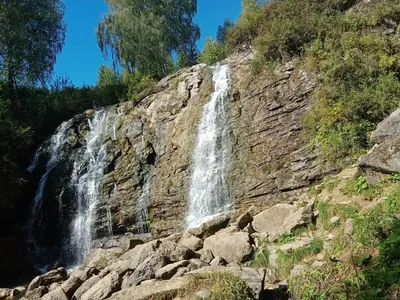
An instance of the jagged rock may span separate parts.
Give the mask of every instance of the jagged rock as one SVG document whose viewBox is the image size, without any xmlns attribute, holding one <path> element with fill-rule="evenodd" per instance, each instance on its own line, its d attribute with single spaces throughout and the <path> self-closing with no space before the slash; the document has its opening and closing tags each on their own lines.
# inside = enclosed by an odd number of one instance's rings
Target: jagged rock
<svg viewBox="0 0 400 300">
<path fill-rule="evenodd" d="M 85 267 L 81 269 L 76 269 L 71 272 L 70 276 L 78 278 L 83 282 L 85 281 L 94 275 L 97 275 L 101 272 L 97 269 L 92 267 Z"/>
<path fill-rule="evenodd" d="M 149 257 L 142 262 L 135 270 L 131 276 L 127 280 L 125 284 L 124 282 L 125 287 L 135 286 L 142 282 L 146 280 L 153 279 L 155 276 L 156 271 L 160 269 L 168 264 L 168 258 L 159 254 L 160 253 L 154 253 Z"/>
<path fill-rule="evenodd" d="M 77 290 L 83 283 L 83 281 L 79 278 L 74 276 L 70 276 L 66 281 L 61 284 L 61 287 L 65 294 L 66 294 L 70 299 L 73 295 Z"/>
<path fill-rule="evenodd" d="M 223 258 L 219 257 L 215 257 L 211 262 L 210 265 L 213 266 L 226 266 L 227 264 L 227 263 Z"/>
<path fill-rule="evenodd" d="M 84 293 L 80 299 L 85 300 L 94 300 L 92 299 L 100 300 L 108 298 L 109 296 L 120 289 L 120 284 L 119 277 L 118 273 L 114 272 L 112 272 L 106 276 L 99 281 L 87 291 Z"/>
<path fill-rule="evenodd" d="M 44 286 L 40 286 L 34 289 L 28 290 L 26 291 L 25 297 L 30 300 L 34 300 L 39 299 L 48 292 L 48 288 Z"/>
<path fill-rule="evenodd" d="M 190 270 L 194 270 L 199 269 L 204 267 L 209 266 L 209 264 L 205 262 L 200 259 L 190 259 L 189 262 L 190 262 L 189 265 Z"/>
<path fill-rule="evenodd" d="M 136 286 L 126 289 L 124 289 L 112 295 L 109 299 L 112 300 L 139 300 L 162 299 L 173 299 L 177 295 L 178 291 L 182 289 L 186 285 L 187 281 L 185 278 L 175 278 L 170 280 L 164 281 L 160 281 L 152 282 L 150 288 L 148 284 Z"/>
<path fill-rule="evenodd" d="M 376 129 L 371 135 L 371 141 L 374 143 L 382 143 L 391 138 L 395 136 L 400 136 L 400 109 L 398 109 L 395 111 L 388 117 L 380 123 L 378 125 Z"/>
<path fill-rule="evenodd" d="M 211 250 L 207 249 L 204 249 L 204 247 L 200 253 L 200 259 L 205 262 L 208 263 L 209 263 L 213 260 L 214 256 Z"/>
<path fill-rule="evenodd" d="M 155 278 L 157 279 L 166 280 L 172 278 L 176 273 L 179 268 L 182 268 L 188 266 L 190 262 L 188 260 L 184 260 L 184 261 L 177 262 L 172 264 L 169 264 L 163 267 L 155 272 Z"/>
<path fill-rule="evenodd" d="M 187 232 L 185 232 L 181 238 L 179 242 L 179 244 L 183 246 L 192 250 L 192 251 L 196 251 L 202 248 L 203 246 L 203 240 Z"/>
<path fill-rule="evenodd" d="M 289 253 L 299 249 L 303 248 L 311 243 L 313 240 L 312 238 L 303 238 L 301 239 L 300 239 L 291 243 L 288 243 L 278 247 L 278 249 L 285 253 Z"/>
<path fill-rule="evenodd" d="M 58 268 L 57 270 L 53 270 L 42 275 L 36 277 L 32 280 L 27 289 L 27 293 L 28 292 L 41 286 L 50 286 L 51 284 L 56 282 L 59 283 L 63 281 L 67 278 L 67 273 L 65 269 L 63 268 Z"/>
<path fill-rule="evenodd" d="M 195 257 L 195 253 L 191 250 L 188 248 L 173 242 L 169 241 L 163 241 L 157 250 L 157 253 L 168 258 L 171 261 L 175 262 L 185 260 L 187 260 Z"/>
<path fill-rule="evenodd" d="M 123 253 L 123 249 L 117 248 L 113 248 L 111 249 L 96 249 L 92 250 L 85 260 L 84 263 L 85 266 L 94 268 L 101 269 L 105 268 L 109 263 L 111 261 L 117 258 Z"/>
<path fill-rule="evenodd" d="M 68 298 L 61 287 L 57 287 L 57 288 L 44 295 L 41 299 L 44 300 L 68 300 Z"/>
<path fill-rule="evenodd" d="M 335 224 L 339 223 L 340 222 L 340 218 L 339 216 L 335 216 L 333 217 L 329 220 L 330 224 L 334 225 Z"/>
<path fill-rule="evenodd" d="M 95 275 L 90 278 L 83 283 L 72 296 L 72 300 L 80 300 L 83 294 L 85 293 L 91 288 L 104 277 L 100 276 L 102 275 Z"/>
<path fill-rule="evenodd" d="M 212 250 L 211 251 L 215 257 L 219 256 L 226 260 L 229 263 L 242 263 L 249 259 L 253 251 L 253 249 L 250 243 L 250 238 L 248 234 L 243 232 L 238 232 L 236 233 L 223 233 L 212 236 L 205 239 L 204 244 L 204 249 Z"/>
<path fill-rule="evenodd" d="M 238 217 L 236 221 L 237 223 L 237 227 L 242 230 L 249 224 L 253 221 L 253 217 L 252 216 L 249 212 L 245 212 L 245 213 Z"/>
<path fill-rule="evenodd" d="M 12 288 L 11 295 L 12 299 L 18 299 L 22 297 L 26 292 L 26 287 L 22 286 L 18 287 L 17 287 L 13 289 Z"/>
<path fill-rule="evenodd" d="M 218 215 L 213 218 L 212 219 L 201 224 L 199 227 L 193 228 L 188 229 L 188 232 L 193 235 L 199 238 L 203 238 L 203 239 L 213 235 L 217 232 L 226 227 L 229 223 L 231 219 L 232 215 L 231 213 L 227 213 L 219 215 Z"/>
<path fill-rule="evenodd" d="M 276 236 L 281 234 L 290 232 L 296 228 L 301 226 L 306 225 L 312 222 L 313 212 L 313 202 L 308 205 L 304 207 L 299 208 L 294 205 L 284 204 L 277 204 L 255 216 L 252 224 L 255 230 L 261 233 L 265 233 L 271 236 Z"/>
<path fill-rule="evenodd" d="M 113 263 L 105 268 L 105 270 L 107 270 L 111 272 L 113 271 L 117 272 L 120 276 L 122 276 L 129 270 L 133 270 L 131 266 L 132 264 L 132 262 L 128 260 L 118 260 Z"/>
<path fill-rule="evenodd" d="M 130 268 L 132 269 L 136 269 L 138 265 L 155 252 L 161 244 L 162 242 L 158 240 L 156 240 L 145 244 L 136 246 L 136 247 L 122 255 L 120 258 L 122 260 L 129 260 L 130 262 Z"/>
<path fill-rule="evenodd" d="M 347 219 L 345 224 L 344 231 L 344 236 L 345 240 L 347 243 L 351 242 L 352 238 L 353 230 L 353 221 L 350 217 L 349 219 Z"/>
</svg>

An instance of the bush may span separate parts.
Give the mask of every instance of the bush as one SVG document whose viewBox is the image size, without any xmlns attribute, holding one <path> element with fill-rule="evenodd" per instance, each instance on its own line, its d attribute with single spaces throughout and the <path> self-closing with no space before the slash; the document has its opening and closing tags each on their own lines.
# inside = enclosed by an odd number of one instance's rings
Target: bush
<svg viewBox="0 0 400 300">
<path fill-rule="evenodd" d="M 222 60 L 226 57 L 226 53 L 225 46 L 220 43 L 219 41 L 215 40 L 210 37 L 209 36 L 206 40 L 203 52 L 199 55 L 198 62 L 200 63 L 204 63 L 210 65 L 214 64 Z"/>
</svg>

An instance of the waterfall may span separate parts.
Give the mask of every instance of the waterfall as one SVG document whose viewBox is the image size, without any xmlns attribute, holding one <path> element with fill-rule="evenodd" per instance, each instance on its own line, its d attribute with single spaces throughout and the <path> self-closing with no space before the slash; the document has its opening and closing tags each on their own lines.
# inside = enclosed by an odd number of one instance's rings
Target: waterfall
<svg viewBox="0 0 400 300">
<path fill-rule="evenodd" d="M 55 133 L 48 142 L 48 148 L 47 150 L 49 157 L 45 167 L 45 171 L 40 180 L 38 188 L 37 188 L 33 203 L 29 223 L 29 238 L 33 245 L 36 251 L 36 257 L 40 257 L 45 250 L 40 244 L 40 241 L 42 233 L 41 227 L 43 226 L 41 217 L 43 193 L 51 171 L 55 168 L 61 159 L 63 152 L 63 147 L 66 143 L 68 138 L 67 133 L 70 126 L 70 121 L 61 124 L 57 129 Z M 40 154 L 42 153 L 43 149 L 41 146 L 35 154 L 32 165 L 28 167 L 28 171 L 32 172 L 36 167 L 38 163 Z"/>
<path fill-rule="evenodd" d="M 150 231 L 148 223 L 148 204 L 150 188 L 150 178 L 147 178 L 142 188 L 142 192 L 140 197 L 137 202 L 136 207 L 136 230 L 137 234 L 142 235 L 149 234 Z"/>
<path fill-rule="evenodd" d="M 187 220 L 187 228 L 198 226 L 210 216 L 229 210 L 233 204 L 229 192 L 226 180 L 229 149 L 229 143 L 227 123 L 228 119 L 227 110 L 227 101 L 230 83 L 230 74 L 228 65 L 219 65 L 213 68 L 213 82 L 215 91 L 210 97 L 210 101 L 205 105 L 200 123 L 198 129 L 196 142 L 192 160 L 190 185 L 189 194 L 189 210 Z"/>
<path fill-rule="evenodd" d="M 70 242 L 70 252 L 73 256 L 74 263 L 81 263 L 91 250 L 92 238 L 92 226 L 95 216 L 95 210 L 101 195 L 102 181 L 107 160 L 107 148 L 104 142 L 104 137 L 113 133 L 110 114 L 107 110 L 102 110 L 96 112 L 92 120 L 89 120 L 89 130 L 86 137 L 86 146 L 79 152 L 75 158 L 74 166 L 71 178 L 71 184 L 76 194 L 76 203 L 77 207 L 76 216 L 72 223 Z"/>
</svg>

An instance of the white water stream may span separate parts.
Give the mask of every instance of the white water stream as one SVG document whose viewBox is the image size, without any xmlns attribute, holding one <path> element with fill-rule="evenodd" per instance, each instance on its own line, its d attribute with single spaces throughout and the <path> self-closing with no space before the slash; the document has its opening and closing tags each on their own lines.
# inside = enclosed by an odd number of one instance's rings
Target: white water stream
<svg viewBox="0 0 400 300">
<path fill-rule="evenodd" d="M 197 137 L 195 147 L 192 158 L 191 174 L 189 196 L 189 210 L 187 220 L 187 228 L 198 226 L 210 216 L 229 210 L 233 204 L 230 196 L 226 178 L 227 174 L 229 147 L 228 129 L 227 101 L 230 84 L 230 71 L 227 65 L 219 65 L 213 68 L 213 80 L 215 91 L 211 96 L 209 102 L 205 105 L 197 133 Z"/>
</svg>

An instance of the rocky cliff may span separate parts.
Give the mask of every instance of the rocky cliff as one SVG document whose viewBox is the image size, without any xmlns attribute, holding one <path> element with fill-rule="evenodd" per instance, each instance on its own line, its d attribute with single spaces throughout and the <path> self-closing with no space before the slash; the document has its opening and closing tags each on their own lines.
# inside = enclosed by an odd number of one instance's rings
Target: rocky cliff
<svg viewBox="0 0 400 300">
<path fill-rule="evenodd" d="M 143 195 L 145 185 L 149 185 L 148 204 L 148 214 L 145 221 L 153 237 L 165 236 L 183 229 L 188 208 L 188 193 L 191 161 L 198 125 L 204 106 L 208 101 L 213 88 L 211 69 L 205 65 L 199 65 L 177 72 L 165 78 L 143 96 L 136 106 L 129 102 L 103 109 L 107 114 L 110 130 L 103 142 L 107 149 L 107 156 L 94 220 L 97 246 L 108 247 L 118 244 L 117 240 L 101 239 L 108 236 L 110 227 L 114 236 L 121 236 L 125 234 L 140 233 L 137 227 L 138 218 L 137 203 Z M 275 203 L 292 201 L 300 193 L 323 175 L 316 162 L 316 155 L 308 152 L 302 137 L 302 119 L 312 104 L 312 94 L 316 83 L 312 75 L 296 69 L 289 64 L 261 74 L 252 75 L 251 66 L 252 53 L 248 53 L 228 58 L 223 64 L 229 64 L 231 76 L 228 110 L 228 122 L 230 144 L 228 184 L 236 208 L 241 209 L 253 205 L 259 210 Z M 69 145 L 63 152 L 62 164 L 51 171 L 43 198 L 44 215 L 53 222 L 47 233 L 46 243 L 58 244 L 65 226 L 59 223 L 62 215 L 64 222 L 70 224 L 74 209 L 74 196 L 65 187 L 70 179 L 74 154 L 83 147 L 94 111 L 88 111 L 70 121 L 67 128 Z M 38 177 L 44 170 L 45 156 L 37 168 Z M 61 199 L 62 207 L 55 205 L 54 199 Z"/>
</svg>

